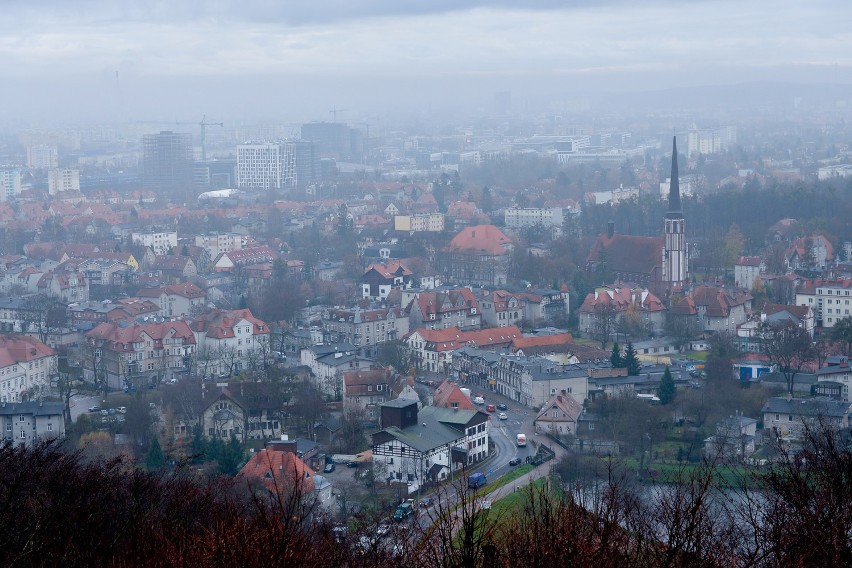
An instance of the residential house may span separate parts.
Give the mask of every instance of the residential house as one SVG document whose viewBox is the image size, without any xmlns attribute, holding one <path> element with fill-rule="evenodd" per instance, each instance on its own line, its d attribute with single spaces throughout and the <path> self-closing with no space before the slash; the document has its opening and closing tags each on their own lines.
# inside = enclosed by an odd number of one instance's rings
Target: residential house
<svg viewBox="0 0 852 568">
<path fill-rule="evenodd" d="M 150 247 L 156 255 L 164 255 L 169 253 L 173 248 L 177 246 L 177 232 L 165 230 L 152 230 L 150 231 L 135 231 L 131 233 L 131 241 L 135 244 Z"/>
<path fill-rule="evenodd" d="M 704 440 L 704 454 L 709 460 L 723 459 L 733 461 L 740 461 L 749 457 L 755 452 L 755 443 L 757 427 L 757 420 L 737 414 L 726 419 L 717 424 L 715 434 Z"/>
<path fill-rule="evenodd" d="M 396 400 L 382 404 L 381 409 L 381 429 L 372 435 L 373 464 L 376 480 L 406 484 L 409 493 L 417 491 L 426 485 L 447 479 L 452 472 L 473 465 L 489 456 L 489 415 L 480 411 L 426 406 L 419 410 L 416 402 Z"/>
<path fill-rule="evenodd" d="M 693 289 L 684 297 L 672 305 L 671 312 L 675 317 L 694 318 L 702 332 L 722 332 L 735 333 L 738 326 L 746 322 L 751 315 L 752 297 L 747 290 L 740 288 L 729 288 L 706 285 L 700 285 Z"/>
<path fill-rule="evenodd" d="M 329 332 L 335 341 L 350 343 L 356 347 L 368 349 L 389 341 L 395 341 L 405 336 L 409 330 L 409 320 L 400 308 L 361 309 L 356 307 L 352 309 L 331 309 L 323 311 L 322 318 L 324 329 Z"/>
<path fill-rule="evenodd" d="M 827 364 L 816 371 L 817 383 L 815 386 L 815 394 L 819 396 L 822 395 L 846 402 L 852 402 L 850 398 L 850 375 L 851 375 L 849 358 L 845 356 L 834 356 L 828 358 Z"/>
<path fill-rule="evenodd" d="M 83 379 L 95 385 L 106 384 L 111 390 L 144 384 L 158 384 L 162 381 L 177 378 L 190 370 L 194 362 L 196 346 L 195 336 L 187 323 L 183 321 L 164 321 L 135 324 L 120 321 L 101 323 L 85 334 L 85 345 L 82 356 Z"/>
<path fill-rule="evenodd" d="M 36 338 L 20 335 L 1 335 L 0 340 L 0 403 L 11 403 L 37 399 L 39 400 L 50 393 L 51 381 L 58 373 L 58 358 L 56 352 Z"/>
<path fill-rule="evenodd" d="M 372 365 L 371 361 L 359 355 L 355 346 L 347 343 L 334 343 L 313 345 L 302 349 L 300 354 L 301 364 L 310 368 L 317 386 L 324 395 L 335 400 L 342 400 L 344 386 L 342 373 L 347 372 L 370 369 Z"/>
<path fill-rule="evenodd" d="M 67 303 L 82 301 L 88 301 L 89 297 L 89 285 L 84 273 L 79 271 L 57 271 L 44 273 L 37 282 L 37 292 L 44 295 L 58 298 Z"/>
<path fill-rule="evenodd" d="M 250 440 L 265 440 L 279 438 L 283 432 L 282 414 L 283 402 L 280 391 L 270 384 L 242 381 L 220 388 L 219 392 L 214 394 L 202 412 L 200 418 L 203 433 L 210 439 L 216 438 L 226 440 L 235 437 L 242 442 Z"/>
<path fill-rule="evenodd" d="M 151 271 L 159 272 L 162 281 L 172 283 L 180 283 L 188 279 L 195 277 L 198 273 L 196 266 L 192 259 L 188 256 L 172 255 L 158 255 L 150 267 Z"/>
<path fill-rule="evenodd" d="M 292 512 L 299 516 L 303 522 L 309 525 L 314 513 L 317 509 L 331 511 L 335 503 L 330 482 L 323 476 L 317 474 L 290 448 L 279 448 L 280 444 L 269 446 L 254 453 L 240 471 L 238 477 L 249 482 L 255 489 L 263 487 L 264 495 L 274 500 L 282 499 L 286 500 L 291 491 L 297 491 L 301 497 L 297 510 Z"/>
<path fill-rule="evenodd" d="M 759 256 L 740 256 L 734 266 L 734 285 L 738 287 L 745 288 L 750 290 L 754 288 L 755 282 L 766 269 L 765 264 Z"/>
<path fill-rule="evenodd" d="M 547 434 L 559 436 L 573 435 L 577 433 L 577 421 L 583 409 L 582 405 L 572 396 L 566 393 L 560 393 L 550 397 L 534 420 L 534 429 L 536 433 Z"/>
<path fill-rule="evenodd" d="M 381 300 L 386 299 L 392 288 L 411 288 L 413 272 L 400 261 L 387 261 L 389 262 L 371 264 L 366 268 L 362 278 L 362 297 L 366 299 Z"/>
<path fill-rule="evenodd" d="M 195 335 L 197 347 L 196 360 L 197 373 L 202 377 L 227 376 L 237 375 L 240 371 L 260 368 L 272 361 L 269 325 L 255 317 L 249 309 L 225 310 L 216 309 L 193 320 L 190 325 Z"/>
<path fill-rule="evenodd" d="M 434 392 L 433 399 L 431 406 L 442 408 L 446 408 L 466 410 L 472 411 L 476 409 L 469 396 L 462 391 L 460 387 L 452 383 L 447 378 L 438 386 Z"/>
<path fill-rule="evenodd" d="M 17 402 L 5 402 L 0 405 L 0 427 L 4 433 L 4 440 L 6 444 L 33 448 L 43 441 L 59 438 L 63 438 L 65 433 L 64 404 L 60 402 L 45 402 L 39 401 Z"/>
<path fill-rule="evenodd" d="M 529 289 L 515 295 L 523 302 L 524 308 L 523 318 L 532 325 L 538 325 L 544 321 L 558 321 L 567 317 L 570 312 L 570 299 L 568 287 L 563 284 L 560 290 L 544 289 Z"/>
<path fill-rule="evenodd" d="M 347 372 L 343 372 L 343 381 L 344 385 L 343 398 L 344 409 L 362 411 L 364 415 L 365 422 L 372 423 L 377 423 L 379 418 L 379 406 L 386 400 L 394 399 L 391 387 L 393 383 L 392 371 L 388 369 L 376 369 Z"/>
<path fill-rule="evenodd" d="M 452 353 L 456 350 L 467 345 L 482 348 L 499 349 L 508 347 L 512 340 L 522 335 L 519 329 L 515 326 L 500 328 L 488 328 L 476 331 L 462 331 L 455 327 L 444 329 L 434 330 L 423 328 L 418 329 L 407 336 L 405 340 L 414 357 L 417 368 L 429 371 L 442 373 L 447 372 L 452 361 Z"/>
<path fill-rule="evenodd" d="M 482 317 L 477 299 L 471 289 L 465 288 L 445 291 L 420 291 L 409 294 L 403 294 L 401 301 L 408 311 L 410 324 L 410 329 L 422 327 L 428 327 L 434 330 L 455 327 L 464 330 L 480 329 Z"/>
<path fill-rule="evenodd" d="M 274 262 L 280 256 L 273 249 L 267 246 L 255 246 L 237 250 L 233 250 L 220 253 L 213 261 L 212 265 L 214 271 L 221 272 L 233 272 L 244 266 Z"/>
<path fill-rule="evenodd" d="M 183 283 L 154 288 L 143 288 L 136 293 L 137 297 L 150 300 L 159 304 L 162 314 L 167 317 L 189 316 L 205 306 L 206 300 L 206 293 L 193 283 Z"/>
<path fill-rule="evenodd" d="M 850 315 L 852 295 L 852 280 L 846 279 L 828 280 L 818 279 L 805 283 L 796 290 L 795 305 L 811 307 L 815 315 L 816 325 L 825 328 L 830 328 L 839 320 Z"/>
<path fill-rule="evenodd" d="M 487 291 L 483 290 L 477 300 L 481 311 L 483 322 L 490 327 L 505 327 L 511 325 L 519 325 L 524 318 L 524 302 L 515 295 L 505 290 Z"/>
<path fill-rule="evenodd" d="M 832 245 L 825 236 L 817 234 L 807 237 L 803 237 L 795 240 L 786 252 L 786 258 L 788 264 L 792 270 L 807 269 L 813 269 L 824 270 L 828 264 L 835 260 L 835 253 Z"/>
<path fill-rule="evenodd" d="M 578 310 L 580 331 L 589 335 L 596 332 L 599 317 L 613 317 L 613 330 L 616 322 L 627 317 L 636 317 L 647 330 L 659 332 L 663 328 L 666 310 L 660 299 L 646 289 L 615 285 L 598 287 L 593 293 L 589 293 L 583 303 Z"/>
<path fill-rule="evenodd" d="M 803 399 L 789 399 L 785 397 L 774 397 L 769 399 L 762 409 L 764 428 L 782 440 L 789 441 L 801 440 L 805 427 L 816 427 L 821 423 L 833 430 L 839 430 L 850 427 L 849 413 L 852 406 L 848 401 L 840 401 L 822 397 Z"/>
</svg>

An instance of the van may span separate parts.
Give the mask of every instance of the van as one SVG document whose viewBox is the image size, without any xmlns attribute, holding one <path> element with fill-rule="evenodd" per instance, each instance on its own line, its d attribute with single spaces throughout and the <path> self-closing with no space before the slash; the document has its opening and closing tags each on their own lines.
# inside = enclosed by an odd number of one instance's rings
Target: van
<svg viewBox="0 0 852 568">
<path fill-rule="evenodd" d="M 528 444 L 527 443 L 526 435 L 522 433 L 518 434 L 517 435 L 517 446 L 520 447 L 524 447 Z"/>
<path fill-rule="evenodd" d="M 485 474 L 477 472 L 471 475 L 468 480 L 468 487 L 472 489 L 476 489 L 483 486 L 487 483 L 487 479 Z"/>
</svg>

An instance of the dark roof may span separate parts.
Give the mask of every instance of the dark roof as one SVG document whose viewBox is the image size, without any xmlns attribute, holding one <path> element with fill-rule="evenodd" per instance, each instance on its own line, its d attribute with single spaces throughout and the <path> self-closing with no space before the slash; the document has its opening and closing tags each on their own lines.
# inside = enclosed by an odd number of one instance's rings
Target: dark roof
<svg viewBox="0 0 852 568">
<path fill-rule="evenodd" d="M 781 414 L 815 416 L 822 415 L 832 417 L 841 417 L 850 411 L 850 402 L 837 401 L 822 397 L 806 399 L 795 399 L 788 400 L 783 397 L 774 397 L 769 399 L 762 409 L 763 413 L 776 413 Z"/>
<path fill-rule="evenodd" d="M 594 244 L 588 259 L 591 262 L 600 262 L 604 256 L 608 266 L 613 272 L 621 272 L 643 274 L 651 274 L 655 269 L 662 266 L 662 251 L 664 243 L 663 239 L 658 237 L 649 237 L 615 234 L 611 237 L 602 233 Z"/>
</svg>

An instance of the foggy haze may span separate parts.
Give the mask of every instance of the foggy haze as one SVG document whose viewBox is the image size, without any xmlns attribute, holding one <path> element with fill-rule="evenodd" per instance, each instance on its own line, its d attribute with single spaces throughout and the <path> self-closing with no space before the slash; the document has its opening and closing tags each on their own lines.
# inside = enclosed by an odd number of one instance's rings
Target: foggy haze
<svg viewBox="0 0 852 568">
<path fill-rule="evenodd" d="M 365 117 L 378 113 L 426 113 L 452 109 L 469 111 L 487 107 L 495 90 L 510 90 L 515 106 L 549 104 L 553 99 L 760 81 L 840 86 L 852 81 L 851 5 L 840 1 L 801 2 L 790 1 L 728 2 L 580 2 L 528 2 L 521 8 L 514 2 L 432 2 L 426 6 L 395 2 L 271 2 L 152 2 L 118 3 L 93 0 L 78 2 L 4 2 L 0 48 L 7 86 L 0 95 L 0 117 L 4 120 L 130 120 L 144 118 L 171 119 L 202 112 L 230 119 L 273 117 L 289 120 L 327 119 L 329 108 L 344 106 Z"/>
</svg>

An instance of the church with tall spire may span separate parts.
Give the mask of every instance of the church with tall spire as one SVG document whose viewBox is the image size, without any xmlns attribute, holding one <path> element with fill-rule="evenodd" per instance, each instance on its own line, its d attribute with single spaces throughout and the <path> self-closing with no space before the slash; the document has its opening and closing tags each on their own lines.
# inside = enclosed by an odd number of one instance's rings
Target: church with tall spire
<svg viewBox="0 0 852 568">
<path fill-rule="evenodd" d="M 587 275 L 595 285 L 619 282 L 628 283 L 645 287 L 666 303 L 673 292 L 682 291 L 689 283 L 688 266 L 688 253 L 685 230 L 685 220 L 681 206 L 676 137 L 673 142 L 670 189 L 668 199 L 668 210 L 664 217 L 664 229 L 662 237 L 639 236 L 618 234 L 613 223 L 609 223 L 606 234 L 601 234 L 593 246 L 587 261 Z"/>
<path fill-rule="evenodd" d="M 680 201 L 678 165 L 676 137 L 673 137 L 673 144 L 670 189 L 668 199 L 668 210 L 665 216 L 664 237 L 664 243 L 662 253 L 662 284 L 668 293 L 676 289 L 682 289 L 688 280 L 688 261 L 685 231 L 685 221 Z"/>
</svg>

